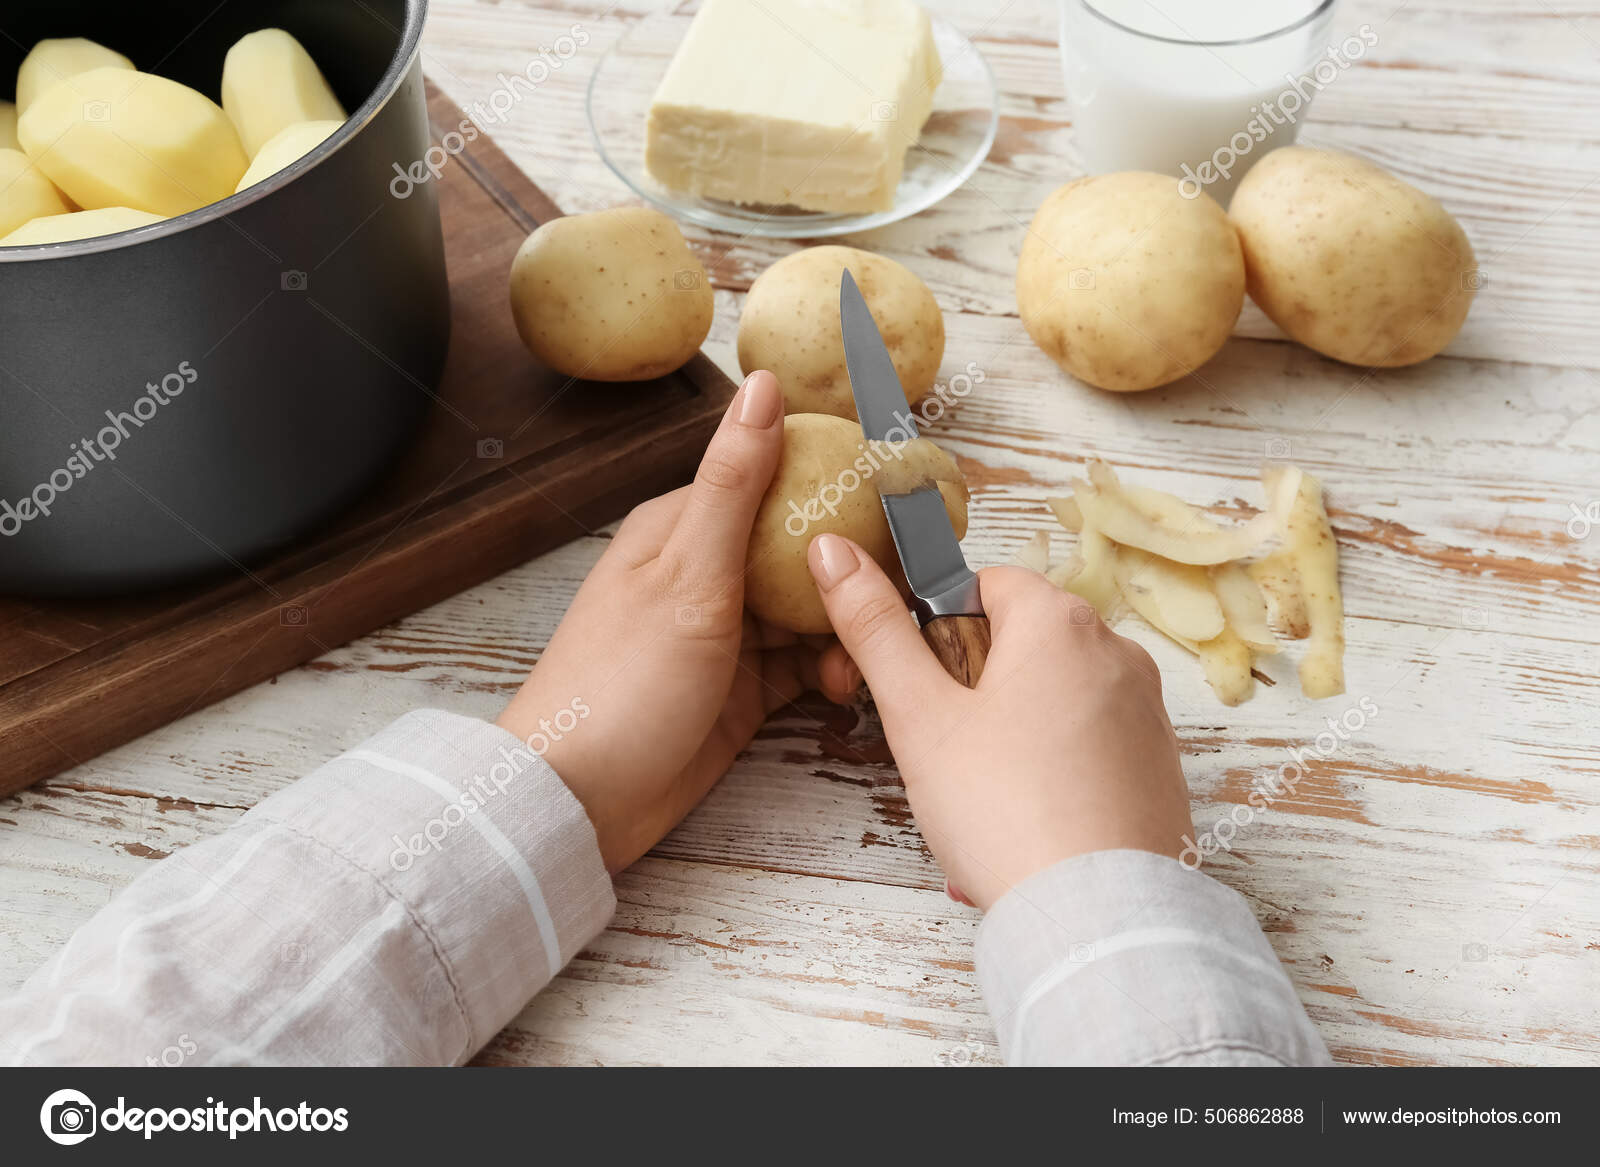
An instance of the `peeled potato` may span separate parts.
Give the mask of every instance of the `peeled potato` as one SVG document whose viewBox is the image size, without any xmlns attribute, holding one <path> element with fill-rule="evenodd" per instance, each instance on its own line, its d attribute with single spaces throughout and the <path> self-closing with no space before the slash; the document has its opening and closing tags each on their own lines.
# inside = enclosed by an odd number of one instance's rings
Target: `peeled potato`
<svg viewBox="0 0 1600 1167">
<path fill-rule="evenodd" d="M 348 116 L 311 56 L 292 35 L 280 29 L 263 29 L 241 38 L 229 51 L 224 62 L 221 88 L 223 109 L 236 128 L 246 153 L 253 159 L 269 140 L 294 123 L 332 120 L 342 123 Z"/>
<path fill-rule="evenodd" d="M 1460 225 L 1437 200 L 1364 160 L 1339 152 L 1292 146 L 1270 151 L 1242 180 L 1229 208 L 1243 245 L 1250 296 L 1289 337 L 1327 356 L 1356 365 L 1387 367 L 1411 365 L 1437 354 L 1461 329 L 1478 285 L 1474 252 Z"/>
<path fill-rule="evenodd" d="M 20 151 L 21 147 L 17 137 L 16 128 L 18 116 L 16 106 L 11 102 L 0 100 L 0 148 Z"/>
<path fill-rule="evenodd" d="M 599 381 L 634 381 L 660 377 L 683 365 L 698 351 L 711 327 L 715 298 L 709 279 L 674 222 L 657 210 L 627 207 L 551 219 L 532 232 L 513 260 L 509 289 L 512 312 L 521 338 L 534 356 L 559 373 Z"/>
<path fill-rule="evenodd" d="M 7 235 L 31 220 L 47 216 L 65 215 L 73 210 L 53 184 L 20 151 L 0 148 L 0 237 Z"/>
<path fill-rule="evenodd" d="M 1095 387 L 1116 391 L 1138 391 L 1165 384 L 1190 373 L 1211 358 L 1227 340 L 1244 301 L 1245 271 L 1237 235 L 1219 205 L 1207 195 L 1185 199 L 1174 177 L 1132 171 L 1080 179 L 1056 190 L 1041 205 L 1023 242 L 1016 277 L 1017 308 L 1030 337 L 1065 371 Z"/>
<path fill-rule="evenodd" d="M 111 207 L 36 218 L 0 239 L 0 246 L 19 246 L 63 242 L 106 235 L 162 221 L 162 216 L 123 207 Z"/>
<path fill-rule="evenodd" d="M 195 90 L 162 77 L 111 67 L 91 70 L 47 91 L 25 110 L 19 121 L 19 136 L 28 155 L 61 191 L 85 209 L 129 207 L 169 218 L 230 196 L 249 164 L 235 131 L 221 109 Z"/>
<path fill-rule="evenodd" d="M 57 38 L 38 41 L 18 69 L 16 88 L 16 104 L 19 114 L 26 111 L 38 97 L 56 84 L 92 70 L 103 68 L 135 69 L 133 62 L 121 54 L 84 38 Z"/>
<path fill-rule="evenodd" d="M 930 290 L 912 271 L 892 259 L 850 247 L 831 245 L 808 248 L 791 254 L 769 267 L 752 285 L 741 312 L 737 342 L 739 365 L 746 374 L 764 368 L 778 376 L 789 413 L 827 413 L 850 419 L 858 418 L 844 354 L 839 313 L 840 281 L 848 267 L 877 323 L 908 402 L 914 406 L 933 390 L 944 351 L 945 332 L 942 314 Z"/>
<path fill-rule="evenodd" d="M 291 165 L 319 145 L 341 127 L 344 123 L 336 120 L 295 123 L 287 127 L 267 141 L 257 153 L 236 188 L 236 193 L 268 178 Z"/>
<path fill-rule="evenodd" d="M 904 588 L 904 577 L 878 492 L 879 475 L 885 466 L 898 465 L 900 478 L 914 475 L 938 488 L 958 538 L 966 533 L 967 490 L 953 459 L 926 439 L 895 445 L 867 443 L 858 424 L 831 415 L 804 413 L 785 417 L 783 449 L 778 468 L 757 513 L 748 552 L 745 586 L 746 605 L 761 621 L 802 634 L 826 634 L 832 629 L 807 563 L 808 546 L 818 534 L 833 533 L 852 539 Z"/>
</svg>

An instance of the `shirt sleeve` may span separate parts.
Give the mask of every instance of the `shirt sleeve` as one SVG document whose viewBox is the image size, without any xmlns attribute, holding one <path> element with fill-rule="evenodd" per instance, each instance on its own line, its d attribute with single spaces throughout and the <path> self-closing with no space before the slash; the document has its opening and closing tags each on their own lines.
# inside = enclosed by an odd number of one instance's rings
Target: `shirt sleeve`
<svg viewBox="0 0 1600 1167">
<path fill-rule="evenodd" d="M 616 903 L 591 824 L 579 802 L 533 749 L 505 730 L 474 719 L 431 710 L 413 713 L 252 809 L 232 828 L 157 863 L 72 936 L 65 948 L 0 1007 L 0 1060 L 18 1064 L 447 1064 L 464 1062 L 496 1033 L 608 922 Z"/>
<path fill-rule="evenodd" d="M 1121 849 L 1068 858 L 1018 885 L 992 907 L 981 926 L 977 946 L 977 973 L 1007 1063 L 1028 1065 L 1328 1065 L 1330 1056 L 1242 896 L 1168 857 Z"/>
</svg>

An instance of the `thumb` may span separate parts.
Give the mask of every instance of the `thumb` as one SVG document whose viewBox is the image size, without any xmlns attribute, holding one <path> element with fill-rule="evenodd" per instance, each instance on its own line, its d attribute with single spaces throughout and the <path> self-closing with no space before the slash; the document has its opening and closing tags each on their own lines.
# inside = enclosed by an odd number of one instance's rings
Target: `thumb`
<svg viewBox="0 0 1600 1167">
<path fill-rule="evenodd" d="M 835 534 L 823 534 L 814 539 L 808 549 L 808 564 L 838 639 L 856 664 L 882 710 L 892 716 L 927 706 L 928 702 L 946 699 L 949 689 L 956 686 L 921 637 L 914 618 L 897 589 L 871 557 L 851 541 Z"/>
<path fill-rule="evenodd" d="M 759 371 L 750 375 L 736 394 L 708 446 L 677 523 L 662 549 L 662 558 L 690 565 L 718 580 L 737 580 L 742 575 L 754 518 L 777 467 L 783 443 L 783 396 L 777 379 L 771 372 Z"/>
</svg>

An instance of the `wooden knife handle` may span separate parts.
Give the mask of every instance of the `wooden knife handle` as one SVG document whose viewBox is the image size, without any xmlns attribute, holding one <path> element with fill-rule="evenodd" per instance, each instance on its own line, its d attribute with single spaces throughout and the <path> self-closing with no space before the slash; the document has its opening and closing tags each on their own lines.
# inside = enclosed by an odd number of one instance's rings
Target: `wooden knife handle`
<svg viewBox="0 0 1600 1167">
<path fill-rule="evenodd" d="M 982 674 L 991 643 L 989 619 L 982 616 L 948 616 L 933 619 L 922 628 L 922 636 L 949 674 L 968 688 L 975 687 Z"/>
</svg>

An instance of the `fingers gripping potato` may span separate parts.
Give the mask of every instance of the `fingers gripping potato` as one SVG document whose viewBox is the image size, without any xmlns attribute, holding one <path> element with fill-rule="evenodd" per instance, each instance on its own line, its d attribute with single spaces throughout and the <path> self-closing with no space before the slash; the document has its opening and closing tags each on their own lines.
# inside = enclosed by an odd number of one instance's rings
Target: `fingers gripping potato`
<svg viewBox="0 0 1600 1167">
<path fill-rule="evenodd" d="M 966 534 L 967 489 L 953 458 L 925 439 L 903 444 L 866 443 L 858 424 L 827 414 L 792 414 L 785 417 L 783 454 L 755 520 L 747 558 L 746 606 L 764 622 L 802 634 L 827 634 L 832 628 L 805 557 L 812 539 L 829 532 L 854 540 L 904 589 L 903 575 L 878 492 L 878 484 L 892 473 L 898 490 L 916 481 L 938 486 L 958 538 Z"/>
<path fill-rule="evenodd" d="M 745 375 L 762 368 L 774 372 L 783 386 L 787 413 L 825 413 L 855 420 L 857 415 L 844 355 L 840 326 L 839 291 L 842 272 L 848 267 L 874 317 L 908 400 L 913 406 L 933 389 L 944 351 L 945 333 L 941 312 L 930 290 L 913 272 L 891 259 L 845 246 L 819 246 L 796 252 L 772 265 L 753 283 L 742 310 L 737 343 L 739 363 Z"/>
<path fill-rule="evenodd" d="M 1019 314 L 1032 339 L 1065 371 L 1098 388 L 1132 392 L 1162 385 L 1190 373 L 1211 358 L 1228 338 L 1244 301 L 1245 274 L 1238 238 L 1226 215 L 1210 197 L 1183 198 L 1174 178 L 1148 173 L 1134 172 L 1084 178 L 1059 188 L 1040 206 L 1021 248 L 1016 287 Z"/>
<path fill-rule="evenodd" d="M 642 208 L 618 208 L 549 220 L 530 235 L 515 257 L 510 278 L 511 307 L 520 336 L 535 357 L 562 374 L 598 381 L 635 381 L 662 376 L 683 365 L 699 350 L 712 324 L 714 294 L 709 279 L 673 221 L 659 212 Z"/>
</svg>

